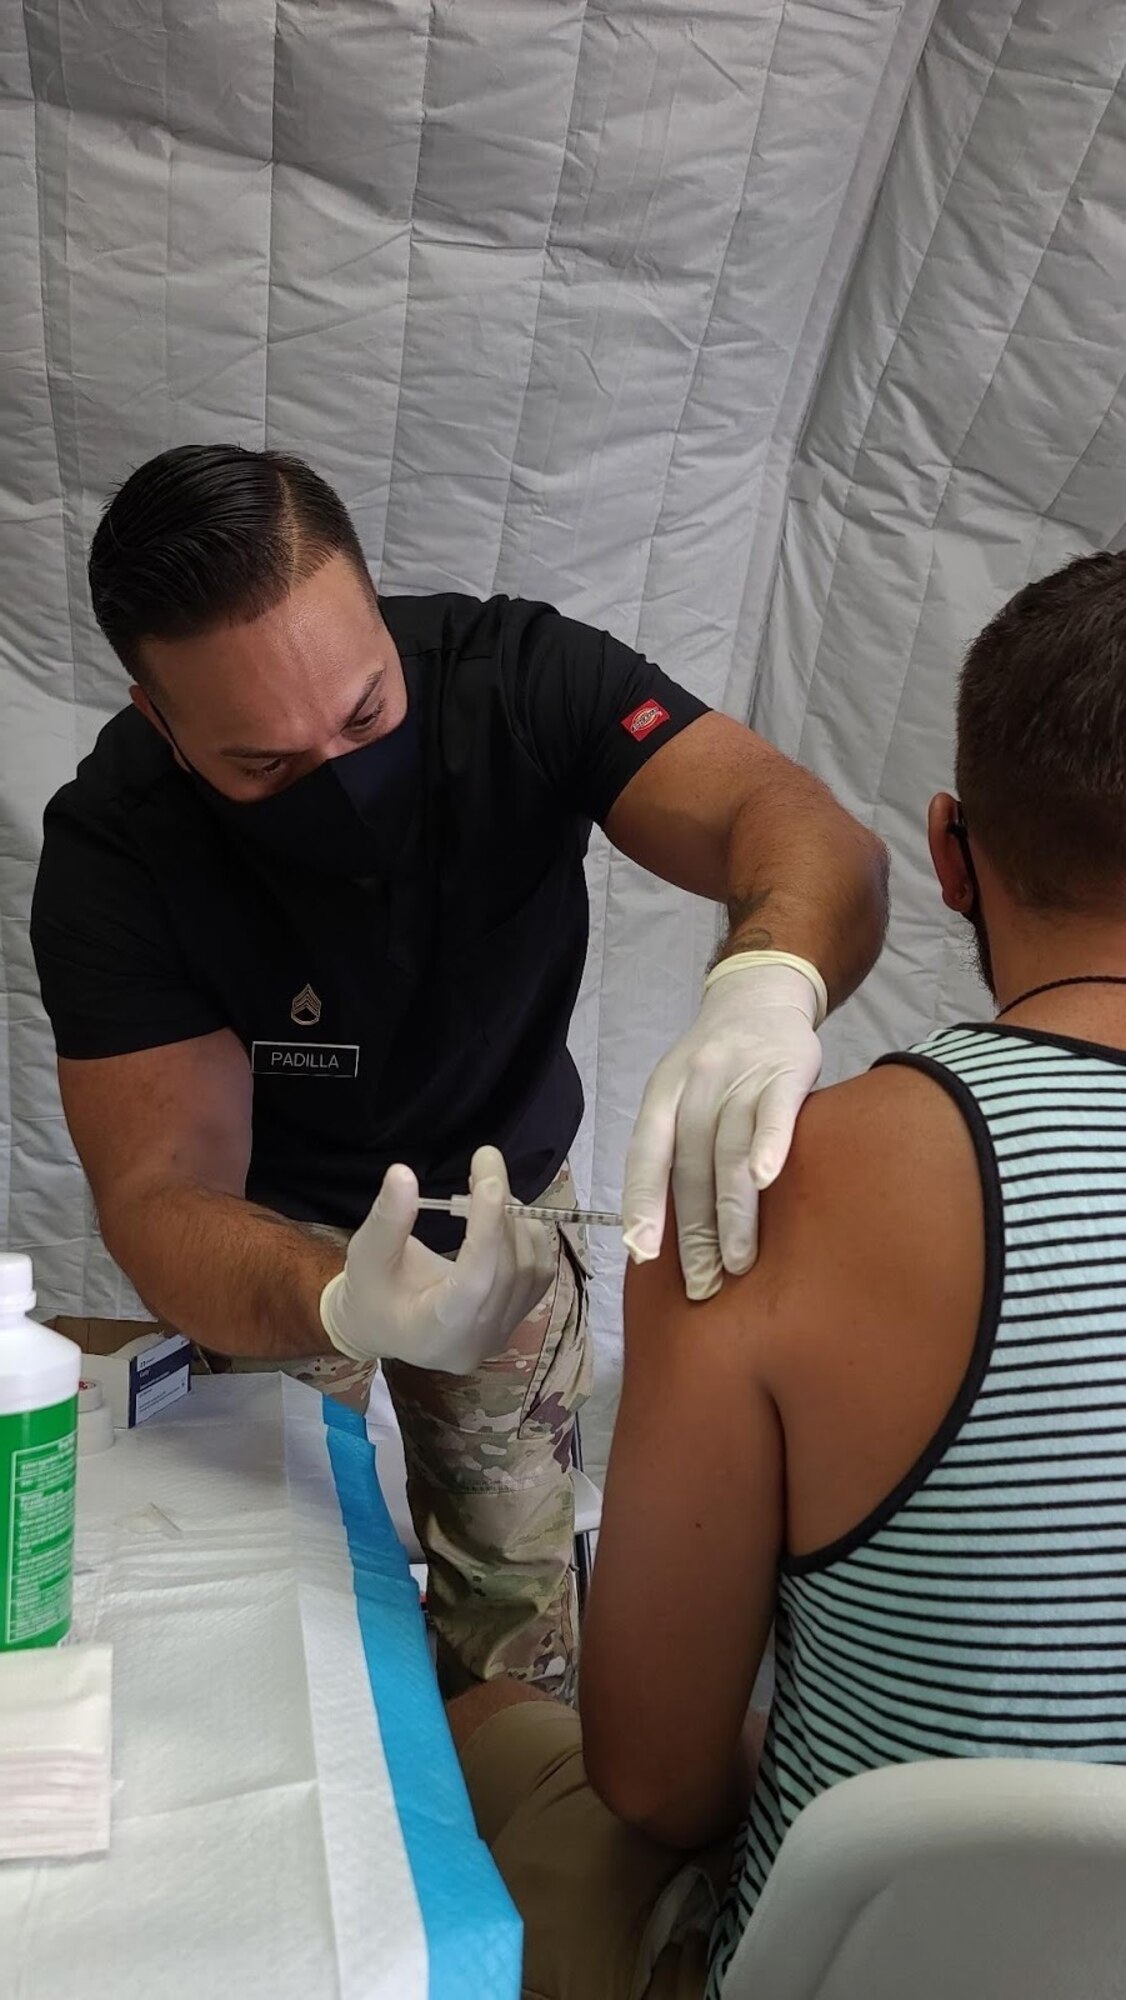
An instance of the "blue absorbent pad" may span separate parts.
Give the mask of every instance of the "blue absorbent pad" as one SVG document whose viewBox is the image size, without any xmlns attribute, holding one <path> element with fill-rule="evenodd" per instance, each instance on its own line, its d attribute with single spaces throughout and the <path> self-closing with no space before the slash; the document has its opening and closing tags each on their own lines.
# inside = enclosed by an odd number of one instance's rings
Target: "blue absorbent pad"
<svg viewBox="0 0 1126 2000">
<path fill-rule="evenodd" d="M 355 1581 L 356 1605 L 367 1669 L 405 1846 L 421 1910 L 428 1951 L 430 2000 L 519 2000 L 522 1950 L 521 1923 L 475 1825 L 438 1691 L 417 1592 L 405 1554 L 394 1533 L 376 1477 L 373 1452 L 362 1415 L 326 1400 L 324 1407 L 330 1465 L 340 1504 Z"/>
</svg>

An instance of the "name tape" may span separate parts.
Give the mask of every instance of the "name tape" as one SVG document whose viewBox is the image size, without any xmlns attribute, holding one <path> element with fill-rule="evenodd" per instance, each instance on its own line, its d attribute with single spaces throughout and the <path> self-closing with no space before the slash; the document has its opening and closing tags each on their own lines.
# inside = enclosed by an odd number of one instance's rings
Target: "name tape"
<svg viewBox="0 0 1126 2000">
<path fill-rule="evenodd" d="M 354 1080 L 358 1075 L 360 1045 L 301 1042 L 256 1041 L 251 1046 L 252 1073 L 258 1076 L 313 1077 Z"/>
</svg>

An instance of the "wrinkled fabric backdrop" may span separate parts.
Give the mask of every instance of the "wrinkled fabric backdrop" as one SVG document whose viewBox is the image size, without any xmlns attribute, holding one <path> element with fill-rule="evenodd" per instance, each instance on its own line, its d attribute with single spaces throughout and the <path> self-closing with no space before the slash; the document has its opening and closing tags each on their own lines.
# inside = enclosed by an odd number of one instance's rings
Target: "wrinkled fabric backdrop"
<svg viewBox="0 0 1126 2000">
<path fill-rule="evenodd" d="M 1126 509 L 1126 7 L 1107 0 L 327 0 L 0 0 L 0 650 L 3 804 L 0 816 L 0 967 L 5 1144 L 0 1150 L 2 1240 L 32 1252 L 46 1309 L 128 1314 L 133 1296 L 99 1244 L 89 1195 L 67 1142 L 26 932 L 43 806 L 123 699 L 125 682 L 89 617 L 84 554 L 105 495 L 135 464 L 185 439 L 231 439 L 303 452 L 346 496 L 383 587 L 534 595 L 616 633 L 817 770 L 893 847 L 895 919 L 879 971 L 828 1031 L 828 1074 L 844 1074 L 981 1002 L 929 878 L 922 828 L 927 795 L 949 777 L 953 683 L 964 642 L 1007 593 L 1072 554 L 1122 542 Z M 590 865 L 594 943 L 572 1038 L 589 1097 L 576 1168 L 586 1193 L 611 1204 L 645 1075 L 692 1015 L 716 917 L 595 843 Z M 617 1368 L 619 1261 L 604 1239 L 593 1292 L 603 1391 L 587 1428 L 588 1457 L 600 1463 Z"/>
</svg>

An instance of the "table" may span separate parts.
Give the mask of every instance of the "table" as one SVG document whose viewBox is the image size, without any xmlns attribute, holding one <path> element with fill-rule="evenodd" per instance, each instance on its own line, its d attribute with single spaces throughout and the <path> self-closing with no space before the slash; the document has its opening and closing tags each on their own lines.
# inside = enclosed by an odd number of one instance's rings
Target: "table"
<svg viewBox="0 0 1126 2000">
<path fill-rule="evenodd" d="M 437 1693 L 416 1592 L 380 1495 L 362 1419 L 280 1374 L 197 1378 L 190 1396 L 80 1465 L 74 1635 L 114 1645 L 114 1831 L 110 1855 L 76 1863 L 0 1865 L 0 2000 L 368 2000 L 519 2000 L 520 1924 L 475 1829 Z"/>
</svg>

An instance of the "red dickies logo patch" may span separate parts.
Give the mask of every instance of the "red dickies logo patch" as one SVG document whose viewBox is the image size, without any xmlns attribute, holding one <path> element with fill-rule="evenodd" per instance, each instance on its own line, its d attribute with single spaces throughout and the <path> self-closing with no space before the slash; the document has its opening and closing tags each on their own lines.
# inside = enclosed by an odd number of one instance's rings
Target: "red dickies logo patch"
<svg viewBox="0 0 1126 2000">
<path fill-rule="evenodd" d="M 655 700 L 651 698 L 622 720 L 622 727 L 638 742 L 644 741 L 652 732 L 670 719 L 669 711 Z"/>
</svg>

